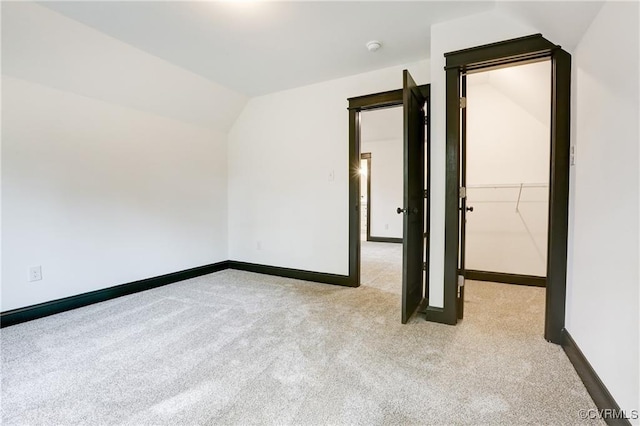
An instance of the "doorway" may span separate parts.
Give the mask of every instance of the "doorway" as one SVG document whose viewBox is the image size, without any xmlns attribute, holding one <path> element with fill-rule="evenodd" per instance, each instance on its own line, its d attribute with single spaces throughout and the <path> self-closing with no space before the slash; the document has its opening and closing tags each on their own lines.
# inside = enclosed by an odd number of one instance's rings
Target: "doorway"
<svg viewBox="0 0 640 426">
<path fill-rule="evenodd" d="M 465 188 L 465 222 L 460 224 L 460 264 L 464 269 L 464 285 L 460 290 L 458 317 L 482 318 L 492 311 L 501 317 L 506 331 L 512 322 L 525 321 L 532 332 L 542 334 L 545 292 L 549 181 L 551 71 L 549 59 L 541 61 L 467 73 L 461 75 L 461 88 L 465 101 L 461 115 L 460 175 L 461 187 Z M 516 289 L 515 284 L 529 287 Z"/>
<path fill-rule="evenodd" d="M 402 243 L 403 231 L 403 217 L 397 214 L 397 209 L 403 202 L 403 111 L 402 106 L 388 107 L 362 111 L 360 122 L 360 138 L 361 160 L 360 172 L 361 186 L 361 219 L 365 236 L 364 241 L 384 243 Z"/>
<path fill-rule="evenodd" d="M 464 146 L 466 120 L 465 111 L 466 102 L 465 83 L 466 75 L 474 71 L 485 70 L 549 58 L 551 65 L 551 116 L 547 242 L 545 316 L 545 330 L 544 335 L 547 340 L 558 344 L 562 343 L 562 332 L 564 325 L 566 290 L 569 173 L 569 136 L 571 59 L 569 54 L 537 33 L 534 35 L 450 53 L 446 54 L 446 157 L 444 305 L 442 309 L 427 309 L 427 319 L 454 325 L 463 315 L 464 301 L 465 261 L 464 257 L 465 237 L 464 227 L 466 222 L 467 206 L 465 179 L 462 150 Z"/>
<path fill-rule="evenodd" d="M 349 148 L 350 202 L 349 241 L 349 274 L 355 285 L 360 285 L 362 248 L 361 237 L 361 224 L 363 207 L 361 203 L 362 177 L 361 169 L 362 131 L 362 116 L 364 112 L 380 111 L 402 105 L 402 159 L 403 163 L 402 178 L 402 202 L 396 209 L 395 214 L 402 218 L 402 270 L 401 322 L 405 324 L 424 302 L 428 287 L 426 271 L 429 233 L 426 226 L 430 203 L 425 193 L 425 181 L 429 182 L 430 167 L 428 166 L 430 145 L 428 126 L 429 100 L 429 85 L 417 86 L 406 69 L 403 73 L 403 89 L 362 96 L 349 99 Z M 371 158 L 372 163 L 376 161 L 374 153 Z M 376 223 L 371 219 L 370 224 Z"/>
<path fill-rule="evenodd" d="M 549 59 L 542 61 L 468 73 L 462 76 L 462 90 L 466 92 L 465 121 L 465 133 L 461 139 L 461 175 L 466 191 L 466 222 L 464 228 L 464 252 L 465 278 L 471 280 L 545 287 L 546 269 L 549 181 L 551 71 Z"/>
</svg>

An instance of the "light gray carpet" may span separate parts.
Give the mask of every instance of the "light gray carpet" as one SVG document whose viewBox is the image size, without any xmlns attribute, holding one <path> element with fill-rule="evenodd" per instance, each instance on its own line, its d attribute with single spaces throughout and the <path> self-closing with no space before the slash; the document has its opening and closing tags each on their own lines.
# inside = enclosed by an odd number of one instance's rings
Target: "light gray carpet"
<svg viewBox="0 0 640 426">
<path fill-rule="evenodd" d="M 367 243 L 363 246 L 363 287 L 352 289 L 229 270 L 3 329 L 1 333 L 2 367 L 2 424 L 133 424 L 297 424 L 306 425 L 329 424 L 505 424 L 580 424 L 578 409 L 596 408 L 561 348 L 542 339 L 544 293 L 542 289 L 469 281 L 465 320 L 456 327 L 434 324 L 415 317 L 406 325 L 400 325 L 400 244 Z"/>
</svg>

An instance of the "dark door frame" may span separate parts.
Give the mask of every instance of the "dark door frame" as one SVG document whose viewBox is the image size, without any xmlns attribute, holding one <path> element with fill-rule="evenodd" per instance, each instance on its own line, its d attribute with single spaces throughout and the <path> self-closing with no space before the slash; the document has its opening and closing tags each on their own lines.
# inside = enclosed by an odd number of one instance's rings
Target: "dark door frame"
<svg viewBox="0 0 640 426">
<path fill-rule="evenodd" d="M 361 154 L 360 149 L 360 134 L 361 112 L 365 111 L 399 106 L 403 106 L 403 89 L 389 91 L 356 97 L 348 98 L 349 106 L 349 188 L 349 266 L 348 285 L 355 287 L 360 286 L 360 260 L 361 256 L 360 225 L 361 212 L 360 207 L 360 175 L 359 171 Z M 429 106 L 430 84 L 418 86 Z M 430 207 L 430 199 L 427 197 L 427 212 Z M 430 166 L 427 170 L 427 180 L 430 174 Z M 426 161 L 430 161 L 430 153 L 428 152 Z M 429 246 L 429 240 L 427 236 L 427 254 Z M 428 281 L 425 286 L 428 288 Z"/>
<path fill-rule="evenodd" d="M 457 321 L 459 221 L 460 99 L 460 76 L 471 71 L 504 66 L 547 58 L 551 60 L 551 139 L 549 200 L 545 319 L 544 339 L 561 345 L 565 319 L 569 189 L 570 109 L 571 55 L 539 34 L 524 37 L 453 52 L 446 53 L 446 162 L 444 304 L 443 308 L 427 308 L 427 319 L 454 325 Z"/>
</svg>

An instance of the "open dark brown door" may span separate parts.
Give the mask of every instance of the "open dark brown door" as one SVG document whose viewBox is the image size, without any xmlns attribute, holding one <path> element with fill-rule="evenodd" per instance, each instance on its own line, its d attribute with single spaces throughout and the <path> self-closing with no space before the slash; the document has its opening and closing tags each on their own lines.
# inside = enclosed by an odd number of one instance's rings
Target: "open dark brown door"
<svg viewBox="0 0 640 426">
<path fill-rule="evenodd" d="M 404 214 L 403 240 L 402 315 L 402 324 L 406 323 L 421 303 L 424 295 L 423 267 L 424 235 L 424 216 L 425 118 L 424 108 L 425 98 L 407 70 L 403 70 L 404 158 L 404 206 L 397 209 L 399 214 Z"/>
</svg>

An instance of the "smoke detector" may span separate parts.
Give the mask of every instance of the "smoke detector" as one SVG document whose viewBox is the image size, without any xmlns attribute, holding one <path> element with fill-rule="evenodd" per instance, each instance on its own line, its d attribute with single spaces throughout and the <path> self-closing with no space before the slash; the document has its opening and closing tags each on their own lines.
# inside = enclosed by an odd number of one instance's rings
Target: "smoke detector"
<svg viewBox="0 0 640 426">
<path fill-rule="evenodd" d="M 366 45 L 367 49 L 371 52 L 374 52 L 381 48 L 382 44 L 382 43 L 376 40 L 373 40 L 366 43 Z"/>
</svg>

